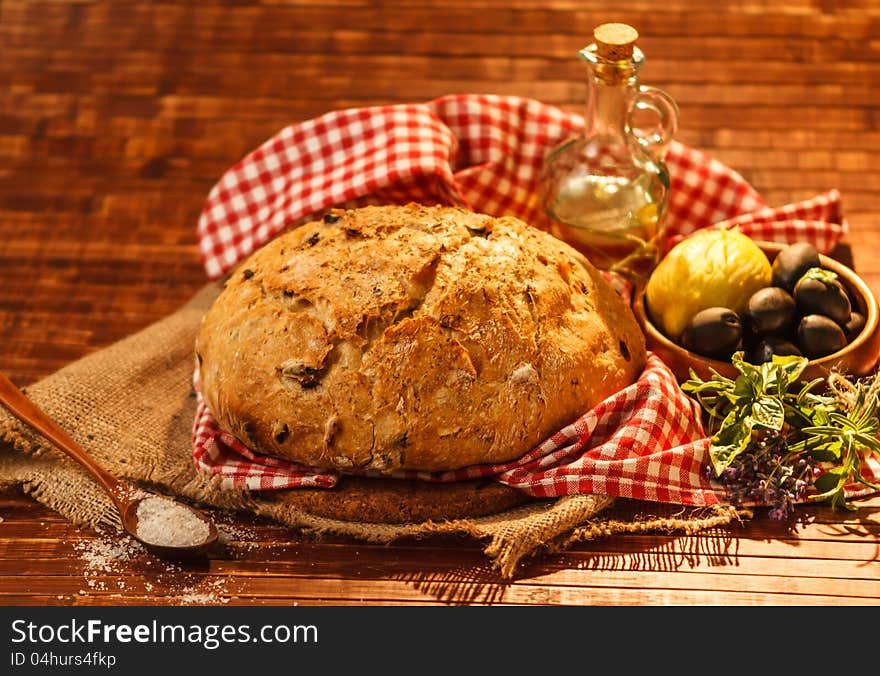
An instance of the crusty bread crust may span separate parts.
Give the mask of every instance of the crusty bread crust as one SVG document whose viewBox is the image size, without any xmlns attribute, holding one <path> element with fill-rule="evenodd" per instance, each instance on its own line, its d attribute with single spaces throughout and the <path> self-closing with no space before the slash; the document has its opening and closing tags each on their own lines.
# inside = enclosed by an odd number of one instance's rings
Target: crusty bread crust
<svg viewBox="0 0 880 676">
<path fill-rule="evenodd" d="M 348 471 L 445 470 L 515 459 L 609 395 L 634 382 L 646 364 L 644 338 L 629 307 L 585 258 L 561 241 L 512 217 L 496 218 L 452 207 L 427 207 L 413 204 L 334 211 L 272 240 L 236 269 L 203 321 L 197 342 L 203 396 L 220 424 L 254 450 L 313 466 Z"/>
</svg>

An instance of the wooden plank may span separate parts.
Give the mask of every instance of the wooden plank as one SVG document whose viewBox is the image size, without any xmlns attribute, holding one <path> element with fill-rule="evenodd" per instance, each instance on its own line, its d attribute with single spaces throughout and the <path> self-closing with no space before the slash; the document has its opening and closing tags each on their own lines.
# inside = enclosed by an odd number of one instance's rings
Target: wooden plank
<svg viewBox="0 0 880 676">
<path fill-rule="evenodd" d="M 515 30 L 504 31 L 505 24 L 512 18 L 507 9 L 476 16 L 470 8 L 461 13 L 471 18 L 463 21 L 453 13 L 432 14 L 433 21 L 425 21 L 425 13 L 396 14 L 398 21 L 387 21 L 373 30 L 338 14 L 323 13 L 323 26 L 315 26 L 302 11 L 289 12 L 283 17 L 249 7 L 200 8 L 187 17 L 176 17 L 177 22 L 188 22 L 187 40 L 179 41 L 174 32 L 154 18 L 162 9 L 143 6 L 135 8 L 129 20 L 113 31 L 100 31 L 102 5 L 95 5 L 82 22 L 51 21 L 50 15 L 37 22 L 20 15 L 14 28 L 5 30 L 10 46 L 33 44 L 41 38 L 82 49 L 122 49 L 132 44 L 182 52 L 205 52 L 218 49 L 247 52 L 306 53 L 401 53 L 462 55 L 553 56 L 568 55 L 588 41 L 596 18 L 571 21 L 571 15 L 543 14 L 547 21 L 529 21 L 539 15 L 520 14 Z M 849 29 L 857 33 L 852 40 L 822 40 L 820 36 L 784 32 L 786 26 L 778 26 L 780 32 L 749 33 L 746 25 L 731 35 L 703 34 L 698 42 L 683 38 L 690 25 L 684 21 L 672 35 L 653 30 L 650 21 L 643 29 L 639 43 L 648 54 L 684 59 L 700 54 L 720 60 L 737 60 L 744 53 L 753 58 L 788 58 L 803 61 L 877 61 L 880 51 L 872 39 L 865 40 L 876 21 L 855 20 L 826 23 L 825 33 Z M 632 15 L 631 22 L 640 24 L 641 15 Z"/>
<path fill-rule="evenodd" d="M 671 559 L 703 558 L 728 564 L 750 558 L 771 558 L 783 548 L 790 547 L 799 560 L 826 560 L 845 561 L 860 565 L 871 562 L 878 543 L 878 534 L 839 524 L 819 525 L 806 532 L 775 537 L 708 531 L 699 535 L 630 535 L 578 545 L 571 551 L 565 553 L 565 557 L 595 562 L 597 558 L 613 554 L 629 557 L 642 554 L 656 560 Z M 297 537 L 286 529 L 261 527 L 257 530 L 260 546 L 270 553 L 273 561 L 284 561 L 304 556 L 327 561 L 335 560 L 341 551 L 356 547 L 362 565 L 385 565 L 390 557 L 427 561 L 440 560 L 452 551 L 456 558 L 464 548 L 469 550 L 472 564 L 485 561 L 478 543 L 431 546 L 426 544 L 413 547 L 404 542 L 390 546 L 378 546 L 350 540 L 342 540 L 338 543 L 314 543 Z M 22 551 L 35 560 L 70 556 L 73 545 L 90 541 L 95 535 L 87 531 L 76 531 L 67 523 L 54 524 L 50 522 L 12 522 L 0 525 L 0 560 L 15 560 Z M 240 547 L 249 554 L 250 545 L 245 544 Z"/>
<path fill-rule="evenodd" d="M 410 30 L 414 25 L 429 25 L 433 28 L 465 32 L 494 31 L 526 36 L 542 32 L 588 34 L 594 26 L 595 14 L 584 10 L 583 4 L 573 7 L 545 5 L 538 10 L 532 5 L 511 8 L 511 3 L 484 4 L 483 11 L 475 12 L 473 5 L 445 4 L 443 13 L 429 6 L 407 6 L 400 2 L 393 13 L 380 6 L 351 5 L 341 16 L 336 3 L 263 4 L 259 7 L 209 3 L 171 13 L 167 5 L 160 9 L 138 8 L 134 15 L 160 29 L 186 20 L 195 22 L 204 15 L 215 19 L 210 28 L 220 31 L 236 28 L 248 32 L 276 23 L 292 24 L 316 30 L 331 30 L 340 25 L 353 25 L 371 32 Z M 773 6 L 763 13 L 735 13 L 724 7 L 712 12 L 692 7 L 690 12 L 658 12 L 656 5 L 646 12 L 627 5 L 625 19 L 639 25 L 644 34 L 674 37 L 710 37 L 717 35 L 719 16 L 729 18 L 724 27 L 726 34 L 749 37 L 783 34 L 811 38 L 834 37 L 833 25 L 844 25 L 857 38 L 871 37 L 867 29 L 877 24 L 877 18 L 841 17 L 836 20 L 820 14 L 788 13 L 783 9 L 777 12 Z M 56 7 L 46 18 L 55 30 L 73 32 L 65 20 L 70 14 Z M 100 8 L 89 8 L 81 24 L 105 22 L 107 17 L 90 15 L 100 13 Z M 13 2 L 9 17 L 24 22 L 28 14 Z M 499 22 L 498 15 L 503 10 L 507 19 Z"/>
<path fill-rule="evenodd" d="M 842 593 L 862 589 L 867 595 L 880 593 L 876 588 L 880 578 L 880 563 L 867 561 L 842 561 L 838 559 L 816 559 L 721 555 L 707 551 L 681 551 L 667 544 L 635 550 L 637 543 L 630 541 L 630 552 L 599 548 L 588 553 L 577 551 L 545 557 L 524 567 L 511 584 L 582 585 L 586 582 L 597 585 L 619 584 L 633 588 L 643 582 L 665 587 L 714 588 L 723 585 L 740 590 L 770 588 L 783 578 L 792 580 L 786 591 L 808 593 L 818 585 L 828 592 L 833 587 Z M 295 589 L 316 577 L 331 579 L 354 577 L 365 581 L 373 579 L 442 579 L 446 585 L 463 584 L 478 577 L 488 584 L 503 581 L 489 569 L 486 558 L 478 552 L 453 550 L 425 555 L 393 547 L 353 562 L 343 554 L 350 546 L 326 552 L 303 547 L 298 555 L 276 559 L 274 551 L 260 543 L 234 550 L 229 558 L 211 560 L 206 579 L 263 578 L 267 585 L 277 584 L 279 588 Z M 159 580 L 165 586 L 172 586 L 170 578 L 180 572 L 179 567 L 165 567 L 144 554 L 124 562 L 111 562 L 108 566 L 112 576 L 83 560 L 76 551 L 66 553 L 64 558 L 38 558 L 42 551 L 28 556 L 33 549 L 27 548 L 13 559 L 0 558 L 0 576 L 80 576 L 80 586 L 88 590 L 91 581 L 100 580 L 100 589 L 116 588 L 120 582 L 130 592 L 133 578 L 149 581 L 151 592 Z"/>
<path fill-rule="evenodd" d="M 223 92 L 229 99 L 258 94 L 293 100 L 288 84 L 314 80 L 347 82 L 353 87 L 366 87 L 369 82 L 351 75 L 359 70 L 369 70 L 372 80 L 395 81 L 403 71 L 407 76 L 407 92 L 410 82 L 468 82 L 468 91 L 479 91 L 480 83 L 515 82 L 525 86 L 536 81 L 564 81 L 582 89 L 585 67 L 576 57 L 577 48 L 559 57 L 527 56 L 512 59 L 506 56 L 454 56 L 439 54 L 327 54 L 232 53 L 220 50 L 201 55 L 197 62 L 186 59 L 170 79 L 166 67 L 148 51 L 129 50 L 114 56 L 100 50 L 87 51 L 62 48 L 49 54 L 37 47 L 20 47 L 6 52 L 9 86 L 22 88 L 11 100 L 24 102 L 23 108 L 4 107 L 11 119 L 39 119 L 40 109 L 27 103 L 32 100 L 51 103 L 55 115 L 71 116 L 74 112 L 64 94 L 76 93 L 69 78 L 59 76 L 34 88 L 27 79 L 28 70 L 62 68 L 88 70 L 94 79 L 88 89 L 157 97 L 175 93 Z M 733 93 L 743 89 L 756 94 L 767 89 L 766 99 L 778 99 L 773 87 L 780 87 L 794 106 L 815 101 L 814 93 L 834 104 L 833 92 L 845 89 L 848 101 L 851 88 L 865 96 L 880 79 L 880 63 L 769 61 L 746 54 L 737 59 L 709 60 L 705 54 L 691 55 L 691 67 L 683 70 L 679 60 L 665 58 L 662 54 L 649 57 L 641 77 L 665 88 L 672 88 L 680 102 L 700 101 L 698 84 L 710 87 L 710 92 L 736 103 Z M 808 93 L 797 82 L 806 80 L 816 83 Z M 93 131 L 94 121 L 83 117 L 79 121 Z M 9 132 L 17 129 L 8 117 L 3 123 Z M 322 90 L 313 95 L 327 99 Z M 261 78 L 251 77 L 254 71 L 260 71 Z M 858 102 L 871 105 L 869 98 Z"/>
<path fill-rule="evenodd" d="M 768 578 L 757 589 L 743 588 L 743 578 L 737 578 L 737 584 L 728 589 L 713 576 L 708 576 L 709 589 L 693 588 L 661 588 L 643 581 L 633 590 L 623 576 L 612 576 L 606 585 L 593 578 L 576 586 L 532 584 L 486 585 L 473 598 L 495 604 L 560 605 L 650 603 L 681 603 L 685 595 L 696 603 L 746 605 L 755 603 L 792 604 L 857 603 L 861 599 L 876 599 L 876 584 L 864 588 L 857 582 L 819 587 L 814 581 L 803 585 L 797 580 Z M 375 599 L 413 603 L 434 602 L 449 594 L 452 603 L 461 590 L 440 580 L 434 581 L 428 576 L 411 580 L 310 579 L 290 594 L 294 598 L 305 601 L 332 603 L 339 600 L 367 603 Z M 180 597 L 203 594 L 220 598 L 236 596 L 254 598 L 278 596 L 277 582 L 250 577 L 246 578 L 225 578 L 213 584 L 209 580 L 203 587 L 196 583 L 184 586 Z M 31 576 L 23 579 L 0 576 L 0 600 L 6 593 L 19 596 L 22 592 L 42 596 L 58 595 L 82 585 L 81 579 L 58 576 Z M 120 586 L 116 578 L 94 579 L 95 589 L 86 592 L 92 597 L 132 592 L 145 596 L 137 579 L 128 579 Z M 820 589 L 829 589 L 830 593 L 816 593 Z M 698 576 L 690 574 L 689 581 Z"/>
<path fill-rule="evenodd" d="M 187 607 L 208 605 L 213 606 L 296 606 L 303 605 L 318 606 L 322 605 L 343 606 L 432 606 L 449 605 L 439 601 L 421 601 L 417 602 L 389 601 L 381 599 L 371 599 L 368 604 L 360 601 L 344 600 L 335 599 L 327 605 L 313 599 L 303 600 L 291 596 L 271 597 L 225 597 L 214 599 L 194 597 L 179 598 L 156 596 L 143 596 L 119 593 L 100 595 L 61 594 L 44 596 L 34 595 L 2 596 L 4 604 L 11 606 L 85 606 L 90 607 L 115 606 L 178 606 Z M 470 605 L 488 605 L 475 603 Z"/>
</svg>

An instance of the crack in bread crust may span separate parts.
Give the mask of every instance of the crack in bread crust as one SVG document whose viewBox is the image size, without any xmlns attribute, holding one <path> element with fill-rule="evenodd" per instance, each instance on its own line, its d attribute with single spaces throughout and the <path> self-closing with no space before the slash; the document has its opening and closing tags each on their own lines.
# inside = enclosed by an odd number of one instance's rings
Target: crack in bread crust
<svg viewBox="0 0 880 676">
<path fill-rule="evenodd" d="M 332 218 L 308 223 L 271 241 L 240 266 L 204 319 L 196 345 L 202 364 L 202 389 L 211 410 L 226 430 L 249 438 L 258 451 L 312 465 L 349 471 L 446 470 L 482 462 L 501 462 L 519 456 L 609 394 L 634 381 L 645 363 L 644 340 L 631 312 L 601 276 L 582 256 L 560 241 L 513 218 L 494 218 L 456 208 L 409 205 L 331 211 Z"/>
</svg>

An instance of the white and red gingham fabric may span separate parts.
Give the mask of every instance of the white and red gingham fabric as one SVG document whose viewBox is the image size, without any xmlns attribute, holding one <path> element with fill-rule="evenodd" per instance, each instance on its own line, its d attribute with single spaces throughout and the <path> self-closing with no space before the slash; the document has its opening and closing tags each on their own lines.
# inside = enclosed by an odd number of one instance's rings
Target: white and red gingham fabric
<svg viewBox="0 0 880 676">
<path fill-rule="evenodd" d="M 533 223 L 542 223 L 535 196 L 539 169 L 548 150 L 583 127 L 583 118 L 530 99 L 456 94 L 420 104 L 341 110 L 284 129 L 231 168 L 209 194 L 198 224 L 199 247 L 207 274 L 215 280 L 280 232 L 315 217 L 328 208 L 394 203 L 456 204 L 496 216 L 512 215 Z M 690 505 L 724 503 L 724 490 L 704 477 L 708 446 L 696 404 L 680 390 L 670 370 L 652 354 L 640 380 L 604 401 L 518 460 L 500 465 L 482 465 L 439 474 L 403 473 L 399 476 L 442 482 L 487 476 L 540 497 L 593 493 Z M 830 251 L 847 231 L 836 190 L 783 208 L 770 208 L 740 175 L 699 151 L 673 141 L 665 155 L 671 178 L 668 218 L 670 245 L 695 230 L 709 226 L 736 227 L 755 239 L 780 242 L 812 241 L 821 252 Z M 197 389 L 198 407 L 193 436 L 193 457 L 200 470 L 220 476 L 223 487 L 256 490 L 334 486 L 338 475 L 255 454 L 217 424 Z M 871 461 L 873 476 L 880 476 L 880 466 Z"/>
</svg>

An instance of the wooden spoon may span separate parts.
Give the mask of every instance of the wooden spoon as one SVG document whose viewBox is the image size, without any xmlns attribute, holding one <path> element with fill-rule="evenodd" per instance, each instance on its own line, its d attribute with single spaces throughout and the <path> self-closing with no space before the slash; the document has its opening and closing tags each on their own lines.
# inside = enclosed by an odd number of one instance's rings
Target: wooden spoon
<svg viewBox="0 0 880 676">
<path fill-rule="evenodd" d="M 207 515 L 181 502 L 132 490 L 130 486 L 116 478 L 103 468 L 56 423 L 23 394 L 4 374 L 0 371 L 0 402 L 13 416 L 36 431 L 87 470 L 107 492 L 120 513 L 123 527 L 133 537 L 155 554 L 168 558 L 184 559 L 204 555 L 218 538 L 218 532 L 214 523 Z M 138 509 L 143 501 L 149 497 L 165 501 L 175 510 L 186 509 L 208 526 L 208 536 L 199 543 L 181 545 L 148 541 L 138 534 Z"/>
</svg>

